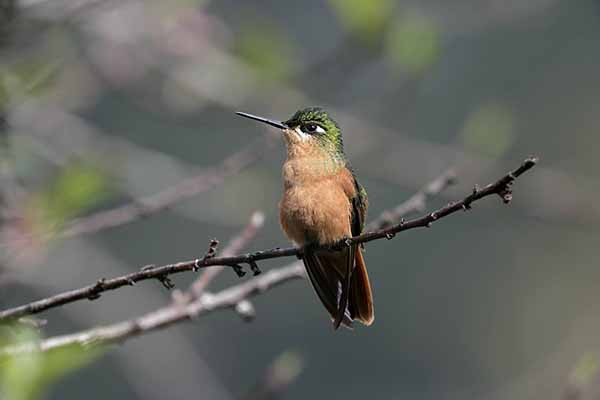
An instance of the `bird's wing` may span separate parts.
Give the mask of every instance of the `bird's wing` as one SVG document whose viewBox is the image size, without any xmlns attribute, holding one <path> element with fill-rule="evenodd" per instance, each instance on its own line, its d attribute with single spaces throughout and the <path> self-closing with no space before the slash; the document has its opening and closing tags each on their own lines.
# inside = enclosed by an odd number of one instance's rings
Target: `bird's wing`
<svg viewBox="0 0 600 400">
<path fill-rule="evenodd" d="M 334 328 L 337 329 L 347 313 L 348 301 L 350 294 L 350 289 L 352 281 L 352 275 L 355 264 L 356 253 L 360 250 L 356 244 L 352 244 L 347 251 L 347 258 L 346 269 L 342 275 L 341 293 L 339 297 L 337 311 L 334 321 Z M 353 195 L 350 199 L 351 205 L 351 213 L 350 222 L 351 232 L 353 236 L 359 235 L 362 231 L 366 217 L 368 202 L 366 192 L 352 173 L 353 186 L 354 186 Z"/>
<path fill-rule="evenodd" d="M 352 234 L 354 236 L 360 235 L 364 227 L 367 212 L 368 208 L 368 199 L 367 194 L 365 190 L 354 176 L 354 182 L 356 193 L 352 200 L 351 228 Z"/>
<path fill-rule="evenodd" d="M 366 267 L 360 246 L 356 246 L 355 251 L 355 265 L 352 273 L 350 293 L 350 297 L 348 303 L 350 313 L 353 319 L 357 319 L 366 325 L 371 325 L 374 320 L 374 313 L 372 293 Z M 366 192 L 355 178 L 356 192 L 353 209 L 352 234 L 355 236 L 361 234 L 364 228 L 368 206 L 368 200 Z"/>
</svg>

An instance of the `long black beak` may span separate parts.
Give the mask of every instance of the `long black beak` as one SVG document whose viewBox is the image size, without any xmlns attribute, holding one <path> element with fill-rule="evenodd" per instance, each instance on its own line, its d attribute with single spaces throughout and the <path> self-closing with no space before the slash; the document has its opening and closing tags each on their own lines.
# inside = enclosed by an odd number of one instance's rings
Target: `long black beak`
<svg viewBox="0 0 600 400">
<path fill-rule="evenodd" d="M 236 112 L 236 114 L 241 116 L 261 122 L 265 123 L 272 126 L 283 130 L 284 129 L 288 129 L 289 127 L 285 124 L 281 122 L 265 118 L 242 112 Z"/>
</svg>

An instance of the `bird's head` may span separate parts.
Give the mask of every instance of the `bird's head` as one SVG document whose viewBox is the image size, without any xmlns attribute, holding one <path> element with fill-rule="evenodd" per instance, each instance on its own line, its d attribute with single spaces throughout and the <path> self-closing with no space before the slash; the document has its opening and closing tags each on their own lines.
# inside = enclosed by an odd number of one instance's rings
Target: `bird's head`
<svg viewBox="0 0 600 400">
<path fill-rule="evenodd" d="M 316 107 L 309 107 L 298 111 L 288 120 L 281 122 L 241 112 L 237 112 L 238 115 L 265 123 L 275 127 L 281 129 L 287 142 L 288 147 L 301 147 L 305 148 L 316 147 L 336 155 L 343 155 L 343 147 L 342 134 L 338 125 L 324 109 Z"/>
</svg>

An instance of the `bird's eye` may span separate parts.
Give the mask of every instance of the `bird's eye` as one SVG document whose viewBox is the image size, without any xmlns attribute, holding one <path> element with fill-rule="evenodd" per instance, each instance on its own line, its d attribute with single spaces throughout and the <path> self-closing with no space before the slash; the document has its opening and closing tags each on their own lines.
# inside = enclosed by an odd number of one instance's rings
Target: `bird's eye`
<svg viewBox="0 0 600 400">
<path fill-rule="evenodd" d="M 313 123 L 308 123 L 310 124 L 306 124 L 301 127 L 301 130 L 306 133 L 312 134 L 317 132 L 322 131 L 318 125 Z"/>
</svg>

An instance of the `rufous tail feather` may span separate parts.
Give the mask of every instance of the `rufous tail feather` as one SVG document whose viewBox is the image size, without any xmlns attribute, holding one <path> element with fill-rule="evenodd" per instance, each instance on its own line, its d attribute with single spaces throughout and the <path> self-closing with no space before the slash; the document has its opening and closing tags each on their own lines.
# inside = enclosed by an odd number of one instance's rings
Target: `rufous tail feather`
<svg viewBox="0 0 600 400">
<path fill-rule="evenodd" d="M 349 304 L 350 313 L 353 318 L 368 326 L 372 324 L 374 320 L 374 310 L 372 294 L 370 283 L 361 249 L 357 247 L 355 255 L 355 267 L 352 276 Z"/>
</svg>

